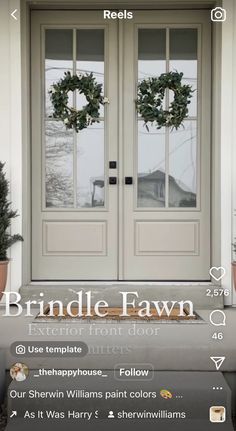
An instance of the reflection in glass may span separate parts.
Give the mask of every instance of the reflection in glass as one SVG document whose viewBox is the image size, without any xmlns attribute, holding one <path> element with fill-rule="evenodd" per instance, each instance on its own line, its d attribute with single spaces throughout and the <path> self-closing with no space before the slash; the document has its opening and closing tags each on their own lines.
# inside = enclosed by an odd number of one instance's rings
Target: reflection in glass
<svg viewBox="0 0 236 431">
<path fill-rule="evenodd" d="M 77 31 L 77 58 L 76 68 L 77 74 L 82 74 L 93 73 L 97 83 L 104 85 L 104 29 L 81 29 Z M 77 108 L 80 109 L 87 103 L 86 98 L 82 95 L 78 95 L 77 100 Z M 100 115 L 103 116 L 103 108 L 101 105 L 100 110 Z"/>
<path fill-rule="evenodd" d="M 95 124 L 80 132 L 77 136 L 77 207 L 103 207 L 104 205 L 104 149 L 104 123 L 102 120 L 99 124 Z"/>
<path fill-rule="evenodd" d="M 140 116 L 138 120 L 138 207 L 196 207 L 197 179 L 197 91 L 198 66 L 197 62 L 198 56 L 198 29 L 192 28 L 152 29 L 139 29 L 138 66 L 138 79 L 140 80 L 158 76 L 167 71 L 176 71 L 183 73 L 183 84 L 189 84 L 194 91 L 189 108 L 189 119 L 184 122 L 184 127 L 180 127 L 177 131 L 169 128 L 158 130 L 153 126 L 149 126 L 150 132 L 146 131 Z M 169 97 L 164 99 L 164 107 L 167 100 L 169 105 L 173 99 L 173 91 L 165 92 Z M 166 44 L 166 34 L 169 30 L 169 48 Z M 166 62 L 166 52 L 169 52 L 169 62 Z M 168 190 L 166 190 L 166 175 L 168 175 Z M 170 158 L 164 157 L 167 152 Z"/>
<path fill-rule="evenodd" d="M 157 130 L 155 126 L 149 125 L 149 133 L 142 120 L 138 121 L 138 207 L 165 207 L 165 129 Z M 138 34 L 138 79 L 140 80 L 158 76 L 166 71 L 166 29 L 139 29 Z"/>
<path fill-rule="evenodd" d="M 77 137 L 77 207 L 100 207 L 104 206 L 105 187 L 104 176 L 104 122 L 101 120 L 100 123 L 96 123 L 79 133 Z M 76 66 L 77 74 L 93 73 L 97 83 L 104 85 L 104 29 L 82 29 L 77 31 L 77 59 Z M 77 109 L 81 109 L 87 102 L 83 95 L 77 94 Z M 102 119 L 104 112 L 103 106 L 100 106 L 100 115 Z"/>
<path fill-rule="evenodd" d="M 53 207 L 60 208 L 73 207 L 74 204 L 73 199 L 73 133 L 67 130 L 62 123 L 49 118 L 52 114 L 52 108 L 49 95 L 49 91 L 52 85 L 65 75 L 63 73 L 69 70 L 72 72 L 73 66 L 72 55 L 73 49 L 72 45 L 73 37 L 72 30 L 50 29 L 45 31 L 45 166 L 46 188 L 46 207 Z"/>
<path fill-rule="evenodd" d="M 149 124 L 149 133 L 141 120 L 138 123 L 138 207 L 165 207 L 165 128 L 158 130 Z"/>
<path fill-rule="evenodd" d="M 76 134 L 71 130 L 67 130 L 62 122 L 53 119 L 50 98 L 48 93 L 52 85 L 64 76 L 64 72 L 69 71 L 73 72 L 73 30 L 50 29 L 45 31 L 45 159 L 46 181 L 46 206 L 58 208 L 100 207 L 104 206 L 105 187 L 104 174 L 104 120 Z M 76 47 L 77 59 L 76 63 L 77 73 L 93 73 L 97 82 L 104 86 L 104 30 L 97 29 L 91 30 L 77 30 Z M 77 93 L 77 110 L 87 104 L 85 97 Z M 73 106 L 73 92 L 69 96 L 69 105 Z M 101 117 L 105 115 L 102 106 L 100 110 Z M 75 149 L 77 156 L 74 161 Z"/>
<path fill-rule="evenodd" d="M 176 130 L 171 131 L 169 137 L 169 207 L 196 207 L 196 192 L 197 182 L 196 178 L 197 174 L 196 170 L 197 160 L 197 134 L 196 121 L 185 121 L 184 128 L 179 128 L 176 132 Z"/>
<path fill-rule="evenodd" d="M 190 105 L 189 106 L 189 116 L 197 116 L 197 49 L 197 29 L 189 28 L 190 29 L 184 28 L 186 29 L 170 29 L 170 70 L 175 71 L 181 72 L 184 74 L 182 82 L 191 86 L 193 90 L 195 90 L 192 96 Z M 173 94 L 170 94 L 170 103 L 173 98 Z"/>
<path fill-rule="evenodd" d="M 64 72 L 68 71 L 73 72 L 73 31 L 65 29 L 66 30 L 56 29 L 47 29 L 45 32 L 45 102 L 46 106 L 45 107 L 46 117 L 49 117 L 52 113 L 52 108 L 49 93 L 51 86 L 64 76 Z M 72 98 L 70 102 L 72 105 Z"/>
<path fill-rule="evenodd" d="M 165 62 L 166 58 L 166 29 L 139 29 L 138 34 L 138 78 L 143 79 L 155 76 L 155 77 L 165 72 L 166 64 Z"/>
<path fill-rule="evenodd" d="M 67 131 L 62 123 L 48 120 L 45 123 L 45 134 L 46 140 L 45 151 L 46 167 L 45 165 L 46 173 L 46 207 L 50 208 L 51 207 L 62 208 L 73 207 L 73 134 L 71 131 Z"/>
</svg>

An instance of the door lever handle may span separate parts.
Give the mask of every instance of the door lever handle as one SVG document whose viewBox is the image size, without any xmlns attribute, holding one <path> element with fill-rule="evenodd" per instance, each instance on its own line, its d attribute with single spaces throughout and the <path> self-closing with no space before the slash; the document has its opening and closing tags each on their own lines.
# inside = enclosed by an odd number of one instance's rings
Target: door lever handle
<svg viewBox="0 0 236 431">
<path fill-rule="evenodd" d="M 128 185 L 132 185 L 133 183 L 133 177 L 127 177 L 129 176 L 125 177 L 125 184 Z"/>
</svg>

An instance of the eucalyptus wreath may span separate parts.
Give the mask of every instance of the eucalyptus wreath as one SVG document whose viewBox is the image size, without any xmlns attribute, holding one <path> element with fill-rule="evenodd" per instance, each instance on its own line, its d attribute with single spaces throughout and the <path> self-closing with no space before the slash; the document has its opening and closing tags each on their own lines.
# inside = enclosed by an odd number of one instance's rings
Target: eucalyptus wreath
<svg viewBox="0 0 236 431">
<path fill-rule="evenodd" d="M 136 103 L 137 111 L 144 120 L 147 130 L 149 130 L 147 124 L 148 122 L 152 123 L 156 123 L 157 129 L 159 129 L 164 126 L 168 127 L 172 127 L 177 130 L 188 115 L 188 107 L 193 91 L 190 85 L 183 85 L 182 82 L 183 73 L 180 73 L 176 72 L 163 73 L 158 78 L 154 77 L 142 80 L 138 85 L 138 95 Z M 169 109 L 165 110 L 163 107 L 163 101 L 166 89 L 172 90 L 174 93 L 174 98 L 170 105 Z"/>
<path fill-rule="evenodd" d="M 63 121 L 67 129 L 74 129 L 77 133 L 95 122 L 99 122 L 100 114 L 100 105 L 104 105 L 105 103 L 109 103 L 108 99 L 102 95 L 102 84 L 97 83 L 93 73 L 78 76 L 76 75 L 71 75 L 70 71 L 64 72 L 64 77 L 54 84 L 49 92 L 51 101 L 53 106 L 53 118 Z M 69 91 L 73 92 L 77 90 L 79 94 L 83 94 L 88 102 L 82 109 L 78 110 L 76 108 L 68 106 L 69 98 Z"/>
</svg>

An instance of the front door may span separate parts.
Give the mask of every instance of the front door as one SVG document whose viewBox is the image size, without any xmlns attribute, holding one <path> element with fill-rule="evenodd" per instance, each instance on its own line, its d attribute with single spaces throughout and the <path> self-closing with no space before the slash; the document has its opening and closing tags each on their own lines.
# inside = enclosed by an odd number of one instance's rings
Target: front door
<svg viewBox="0 0 236 431">
<path fill-rule="evenodd" d="M 102 11 L 83 11 L 45 12 L 33 11 L 32 20 L 32 280 L 209 280 L 210 254 L 210 28 L 208 12 L 160 11 L 133 11 L 133 19 L 122 22 L 111 20 L 104 20 Z M 194 90 L 188 117 L 177 131 L 163 126 L 160 130 L 149 124 L 148 130 L 136 112 L 137 83 L 144 79 L 175 70 L 183 73 L 184 83 L 191 85 Z M 79 132 L 68 131 L 63 123 L 52 118 L 52 108 L 48 92 L 52 85 L 60 79 L 66 71 L 76 74 L 93 73 L 97 81 L 103 85 L 103 93 L 110 100 L 101 111 L 100 121 Z M 84 97 L 74 93 L 70 95 L 71 107 L 79 108 L 84 105 Z M 172 99 L 172 92 L 167 92 L 165 98 L 166 110 Z"/>
</svg>

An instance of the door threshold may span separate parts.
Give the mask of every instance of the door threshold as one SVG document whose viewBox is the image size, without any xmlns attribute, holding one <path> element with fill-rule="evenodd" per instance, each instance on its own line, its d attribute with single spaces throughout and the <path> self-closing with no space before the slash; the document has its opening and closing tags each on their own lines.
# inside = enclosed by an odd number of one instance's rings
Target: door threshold
<svg viewBox="0 0 236 431">
<path fill-rule="evenodd" d="M 192 301 L 195 310 L 202 309 L 223 308 L 224 305 L 222 296 L 207 295 L 207 290 L 213 291 L 217 286 L 210 282 L 149 282 L 127 282 L 123 281 L 117 282 L 104 282 L 100 281 L 86 282 L 34 282 L 21 287 L 20 291 L 21 297 L 23 301 L 31 299 L 35 299 L 40 300 L 40 293 L 44 293 L 44 300 L 62 300 L 66 302 L 77 299 L 77 292 L 81 290 L 85 293 L 91 291 L 94 300 L 106 300 L 110 306 L 114 306 L 119 305 L 121 300 L 121 292 L 126 292 L 135 293 L 135 297 L 137 301 L 150 300 L 161 300 L 170 301 L 174 300 L 185 301 Z"/>
</svg>

